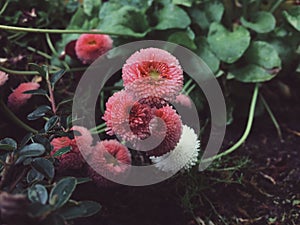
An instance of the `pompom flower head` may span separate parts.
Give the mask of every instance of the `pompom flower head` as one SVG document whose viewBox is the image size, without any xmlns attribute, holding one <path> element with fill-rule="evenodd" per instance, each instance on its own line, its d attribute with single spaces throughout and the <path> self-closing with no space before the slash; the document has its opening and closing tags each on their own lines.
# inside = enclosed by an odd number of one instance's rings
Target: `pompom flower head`
<svg viewBox="0 0 300 225">
<path fill-rule="evenodd" d="M 156 142 L 160 144 L 153 149 L 147 152 L 148 155 L 155 156 L 159 156 L 164 154 L 174 149 L 178 142 L 181 136 L 182 129 L 182 125 L 181 118 L 171 106 L 166 106 L 156 110 L 154 113 L 156 117 L 151 121 L 150 126 L 152 142 Z M 163 141 L 157 141 L 162 140 Z"/>
<path fill-rule="evenodd" d="M 196 134 L 193 129 L 183 124 L 182 134 L 180 140 L 175 149 L 170 152 L 158 157 L 153 157 L 155 156 L 149 157 L 152 161 L 159 170 L 166 172 L 176 172 L 182 169 L 188 169 L 195 165 L 197 161 L 197 158 L 199 154 L 200 142 Z"/>
<path fill-rule="evenodd" d="M 181 67 L 177 59 L 172 55 L 168 52 L 164 50 L 156 48 L 149 48 L 145 49 L 142 49 L 131 56 L 127 59 L 126 63 L 123 67 L 122 72 L 122 76 L 124 83 L 125 89 L 131 91 L 139 98 L 145 98 L 150 96 L 163 98 L 167 100 L 173 99 L 181 91 L 183 84 L 183 72 Z"/>
<path fill-rule="evenodd" d="M 30 82 L 26 83 L 22 83 L 9 95 L 8 100 L 8 107 L 15 111 L 16 111 L 28 101 L 32 96 L 32 94 L 26 94 L 22 93 L 31 90 L 36 90 L 41 86 L 37 83 L 33 82 Z"/>
<path fill-rule="evenodd" d="M 102 187 L 109 186 L 113 186 L 115 183 L 104 177 L 117 178 L 126 178 L 126 174 L 128 174 L 131 161 L 131 155 L 127 148 L 116 140 L 103 140 L 105 141 L 98 142 L 96 146 L 94 147 L 91 155 L 90 156 L 90 163 L 91 167 L 88 168 L 88 175 L 94 182 L 97 186 Z M 105 176 L 101 176 L 102 173 Z"/>
<path fill-rule="evenodd" d="M 59 164 L 56 169 L 60 172 L 65 172 L 63 171 L 70 170 L 81 169 L 85 163 L 80 151 L 84 151 L 91 152 L 91 148 L 92 142 L 93 140 L 91 135 L 87 129 L 83 127 L 75 126 L 71 129 L 80 133 L 80 135 L 75 135 L 74 139 L 70 139 L 69 137 L 64 137 L 54 138 L 51 142 L 52 147 L 53 145 L 53 149 L 50 154 L 51 156 L 55 155 L 55 153 L 61 149 L 67 147 L 71 147 L 70 151 L 61 155 L 55 156 L 59 161 Z"/>
<path fill-rule="evenodd" d="M 8 74 L 4 73 L 5 72 L 0 71 L 0 86 L 4 85 L 8 79 Z"/>
<path fill-rule="evenodd" d="M 180 95 L 176 96 L 175 103 L 176 103 L 188 108 L 192 108 L 192 102 L 190 98 L 188 98 L 190 97 L 184 94 L 178 94 Z"/>
<path fill-rule="evenodd" d="M 82 34 L 78 39 L 76 42 L 75 47 L 76 54 L 79 59 L 85 64 L 87 64 L 91 63 L 97 59 L 97 58 L 105 53 L 112 48 L 113 41 L 112 40 L 109 35 L 97 34 Z"/>
</svg>

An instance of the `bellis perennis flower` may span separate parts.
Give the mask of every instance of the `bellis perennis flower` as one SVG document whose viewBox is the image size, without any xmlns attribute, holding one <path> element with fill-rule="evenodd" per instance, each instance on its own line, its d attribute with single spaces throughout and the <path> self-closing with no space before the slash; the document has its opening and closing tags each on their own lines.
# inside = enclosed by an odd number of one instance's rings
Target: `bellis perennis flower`
<svg viewBox="0 0 300 225">
<path fill-rule="evenodd" d="M 113 41 L 112 40 L 109 35 L 97 34 L 82 34 L 78 39 L 76 42 L 75 47 L 75 51 L 77 56 L 84 64 L 88 64 L 91 63 L 97 59 L 97 58 L 105 53 L 112 48 Z"/>
<path fill-rule="evenodd" d="M 141 98 L 145 98 L 150 96 L 163 98 L 167 100 L 175 98 L 181 90 L 183 85 L 183 72 L 181 67 L 177 59 L 172 55 L 168 52 L 164 50 L 156 48 L 148 48 L 146 49 L 142 49 L 134 54 L 128 59 L 123 67 L 122 72 L 122 76 L 124 83 L 125 89 L 130 91 L 134 93 L 137 97 Z"/>
<path fill-rule="evenodd" d="M 70 169 L 72 170 L 77 169 L 81 169 L 85 163 L 80 151 L 86 151 L 90 152 L 91 147 L 93 139 L 90 133 L 86 128 L 77 126 L 73 126 L 72 130 L 80 133 L 80 135 L 76 135 L 77 133 L 75 135 L 74 139 L 70 139 L 69 137 L 64 137 L 54 138 L 51 142 L 52 147 L 53 145 L 53 149 L 50 154 L 52 156 L 56 154 L 59 150 L 66 147 L 70 147 L 70 151 L 66 153 L 61 155 L 55 156 L 59 161 L 59 163 L 57 167 L 56 166 L 57 171 L 62 172 L 63 172 Z"/>
<path fill-rule="evenodd" d="M 88 167 L 88 175 L 94 182 L 97 186 L 102 187 L 109 186 L 113 186 L 115 183 L 100 175 L 101 174 L 106 174 L 104 175 L 111 178 L 113 177 L 120 178 L 125 176 L 128 172 L 131 162 L 131 155 L 127 148 L 116 140 L 103 140 L 105 141 L 98 142 L 91 153 L 90 158 L 90 163 L 91 167 Z"/>
<path fill-rule="evenodd" d="M 193 129 L 183 124 L 183 129 L 181 137 L 179 142 L 176 147 L 172 151 L 161 156 L 157 157 L 152 156 L 150 158 L 157 168 L 162 171 L 167 172 L 176 172 L 182 169 L 188 169 L 195 165 L 197 161 L 198 153 L 199 155 L 200 142 L 196 134 Z"/>
<path fill-rule="evenodd" d="M 8 107 L 15 111 L 16 111 L 28 101 L 32 96 L 32 94 L 26 94 L 22 93 L 31 90 L 36 90 L 41 86 L 37 83 L 33 82 L 30 82 L 26 83 L 22 83 L 9 95 L 8 100 Z"/>
</svg>

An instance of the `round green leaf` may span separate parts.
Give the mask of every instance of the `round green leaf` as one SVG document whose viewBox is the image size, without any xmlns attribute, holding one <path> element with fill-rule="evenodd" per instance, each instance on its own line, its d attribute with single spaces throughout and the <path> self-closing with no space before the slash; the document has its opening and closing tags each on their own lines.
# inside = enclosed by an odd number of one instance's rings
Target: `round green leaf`
<svg viewBox="0 0 300 225">
<path fill-rule="evenodd" d="M 194 42 L 189 36 L 187 33 L 187 32 L 180 31 L 178 32 L 173 33 L 169 36 L 168 41 L 171 42 L 178 44 L 193 50 L 197 48 Z"/>
<path fill-rule="evenodd" d="M 254 83 L 268 81 L 275 77 L 269 73 L 264 69 L 263 68 L 253 64 L 249 64 L 249 65 L 239 69 L 232 70 L 231 73 L 234 77 L 237 80 L 247 83 Z"/>
<path fill-rule="evenodd" d="M 28 189 L 28 197 L 31 202 L 38 202 L 42 204 L 46 204 L 46 203 L 48 199 L 48 194 L 47 190 L 43 185 L 37 184 Z"/>
<path fill-rule="evenodd" d="M 56 116 L 51 117 L 46 123 L 44 127 L 45 131 L 46 132 L 53 128 L 57 123 L 59 121 L 59 117 L 55 115 Z"/>
<path fill-rule="evenodd" d="M 246 52 L 245 55 L 245 59 L 250 63 L 255 64 L 267 69 L 271 69 L 277 67 L 281 67 L 281 60 L 277 52 L 274 47 L 266 42 L 260 41 L 254 41 L 256 42 L 252 42 L 249 48 Z"/>
<path fill-rule="evenodd" d="M 76 203 L 78 204 L 68 205 L 63 209 L 59 211 L 60 215 L 62 215 L 64 219 L 69 220 L 82 217 L 88 217 L 93 215 L 99 212 L 101 208 L 100 204 L 90 201 L 83 201 L 81 202 Z"/>
<path fill-rule="evenodd" d="M 0 141 L 0 148 L 1 150 L 12 151 L 17 149 L 17 145 L 16 141 L 10 138 L 6 138 L 1 140 Z"/>
<path fill-rule="evenodd" d="M 169 5 L 165 5 L 162 9 L 158 11 L 157 15 L 158 19 L 158 23 L 155 28 L 157 30 L 164 30 L 168 29 L 179 28 L 183 29 L 188 27 L 190 25 L 191 21 L 188 15 L 184 10 L 177 6 L 172 4 L 167 4 Z"/>
<path fill-rule="evenodd" d="M 195 50 L 195 52 L 208 66 L 212 71 L 214 73 L 218 71 L 220 63 L 220 61 L 210 49 L 206 39 L 203 37 L 201 37 L 196 40 L 197 47 L 198 46 L 197 50 Z"/>
<path fill-rule="evenodd" d="M 30 183 L 28 184 L 38 181 L 42 181 L 44 179 L 44 175 L 43 175 L 39 172 L 34 169 L 31 169 L 27 174 L 27 183 Z"/>
<path fill-rule="evenodd" d="M 261 11 L 262 12 L 257 12 L 251 15 L 252 20 L 251 21 L 247 21 L 246 19 L 242 17 L 241 19 L 241 23 L 246 27 L 255 31 L 258 33 L 267 33 L 273 30 L 274 30 L 276 23 L 275 17 L 270 13 L 269 12 Z"/>
<path fill-rule="evenodd" d="M 36 143 L 32 143 L 32 144 L 24 146 L 19 152 L 19 156 L 26 157 L 34 157 L 43 155 L 45 151 L 45 147 L 43 145 Z"/>
<path fill-rule="evenodd" d="M 291 25 L 297 30 L 300 31 L 300 7 L 298 6 L 293 8 L 288 11 L 283 11 L 283 15 L 289 23 Z"/>
<path fill-rule="evenodd" d="M 241 26 L 236 26 L 233 32 L 229 31 L 219 23 L 212 23 L 209 29 L 209 32 L 207 40 L 209 44 L 210 48 L 216 55 L 219 59 L 227 63 L 232 63 L 239 59 L 244 53 L 248 47 L 250 43 L 250 35 L 247 29 Z"/>
<path fill-rule="evenodd" d="M 32 167 L 39 172 L 49 179 L 52 179 L 54 177 L 55 169 L 53 163 L 46 159 L 42 158 L 35 158 L 31 163 Z"/>
<path fill-rule="evenodd" d="M 52 109 L 50 107 L 46 105 L 41 105 L 43 106 L 40 106 L 27 116 L 27 119 L 30 120 L 34 120 L 38 119 L 43 116 Z"/>
<path fill-rule="evenodd" d="M 56 208 L 60 208 L 62 206 L 68 201 L 72 194 L 75 189 L 77 182 L 76 183 L 76 178 L 72 177 L 66 177 L 58 182 L 52 189 L 50 194 L 49 203 Z"/>
</svg>

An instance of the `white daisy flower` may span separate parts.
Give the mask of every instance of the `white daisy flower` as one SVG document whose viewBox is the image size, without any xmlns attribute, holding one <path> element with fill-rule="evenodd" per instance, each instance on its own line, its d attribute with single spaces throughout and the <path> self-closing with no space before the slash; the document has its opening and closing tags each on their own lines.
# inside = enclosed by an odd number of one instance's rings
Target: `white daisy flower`
<svg viewBox="0 0 300 225">
<path fill-rule="evenodd" d="M 189 169 L 196 164 L 198 155 L 199 155 L 200 143 L 198 139 L 197 135 L 194 130 L 186 125 L 183 125 L 182 134 L 180 139 L 175 149 L 161 156 L 156 157 L 151 155 L 150 159 L 159 170 L 166 172 L 177 172 L 181 169 Z"/>
</svg>

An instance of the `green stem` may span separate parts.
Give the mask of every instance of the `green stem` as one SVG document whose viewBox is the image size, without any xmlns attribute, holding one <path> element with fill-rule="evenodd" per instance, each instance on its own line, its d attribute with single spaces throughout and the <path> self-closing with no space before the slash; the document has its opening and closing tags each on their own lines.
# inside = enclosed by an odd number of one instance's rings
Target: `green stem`
<svg viewBox="0 0 300 225">
<path fill-rule="evenodd" d="M 196 84 L 193 84 L 186 92 L 185 94 L 188 95 L 191 93 L 196 86 Z"/>
<path fill-rule="evenodd" d="M 0 66 L 0 71 L 3 71 L 10 74 L 19 75 L 38 75 L 40 74 L 36 71 L 21 71 L 13 70 Z M 83 71 L 87 69 L 87 67 L 77 67 L 79 68 L 74 68 L 66 70 L 66 72 L 72 72 Z M 62 69 L 58 68 L 57 70 L 50 70 L 49 73 L 52 74 L 53 74 L 59 71 L 60 70 Z"/>
<path fill-rule="evenodd" d="M 139 34 L 126 34 L 110 32 L 105 32 L 93 30 L 74 30 L 54 29 L 50 29 L 34 28 L 18 27 L 14 26 L 0 25 L 0 29 L 18 32 L 23 32 L 40 33 L 44 33 L 71 34 L 105 34 L 115 36 L 128 36 L 140 38 L 144 36 L 145 35 Z"/>
<path fill-rule="evenodd" d="M 272 6 L 269 11 L 270 12 L 272 13 L 276 11 L 275 10 L 280 6 L 280 4 L 284 2 L 284 0 L 277 0 Z"/>
<path fill-rule="evenodd" d="M 185 84 L 183 87 L 182 91 L 180 92 L 183 93 L 184 93 L 189 86 L 191 84 L 193 80 L 191 79 L 189 79 Z"/>
<path fill-rule="evenodd" d="M 91 130 L 91 134 L 98 134 L 102 133 L 106 131 L 106 128 L 101 128 L 103 129 L 92 131 Z"/>
<path fill-rule="evenodd" d="M 2 15 L 4 11 L 5 11 L 9 3 L 9 1 L 7 0 L 6 1 L 2 7 L 0 11 L 0 15 Z"/>
<path fill-rule="evenodd" d="M 239 140 L 239 141 L 234 144 L 233 146 L 221 153 L 212 157 L 203 160 L 200 162 L 207 162 L 215 160 L 227 155 L 233 152 L 237 149 L 245 142 L 249 135 L 251 130 L 254 118 L 255 111 L 257 99 L 259 91 L 259 85 L 260 84 L 256 83 L 253 94 L 250 107 L 248 119 L 246 128 L 243 135 L 242 136 Z"/>
<path fill-rule="evenodd" d="M 95 127 L 90 129 L 90 132 L 93 132 L 103 128 L 106 126 L 106 123 L 103 123 Z"/>
<path fill-rule="evenodd" d="M 36 53 L 42 56 L 47 59 L 51 59 L 52 57 L 46 53 L 36 49 L 32 47 L 28 46 L 27 49 L 32 52 Z"/>
<path fill-rule="evenodd" d="M 1 98 L 0 100 L 0 105 L 4 113 L 17 125 L 23 128 L 28 131 L 36 134 L 37 132 L 38 134 L 38 131 L 26 124 L 17 117 L 5 104 Z"/>
<path fill-rule="evenodd" d="M 282 132 L 279 124 L 271 109 L 263 96 L 260 93 L 260 98 L 262 102 L 270 117 L 277 131 L 278 136 L 281 142 L 283 142 Z"/>
</svg>

